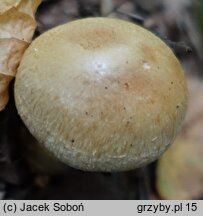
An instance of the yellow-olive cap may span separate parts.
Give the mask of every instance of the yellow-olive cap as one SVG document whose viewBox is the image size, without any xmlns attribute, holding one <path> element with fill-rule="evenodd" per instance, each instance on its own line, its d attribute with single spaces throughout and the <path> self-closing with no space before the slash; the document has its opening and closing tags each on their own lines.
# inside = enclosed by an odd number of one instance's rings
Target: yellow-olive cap
<svg viewBox="0 0 203 216">
<path fill-rule="evenodd" d="M 156 36 L 139 26 L 129 22 L 110 18 L 88 18 L 71 22 L 48 31 L 37 38 L 26 51 L 18 69 L 15 84 L 15 100 L 19 114 L 30 131 L 44 147 L 54 154 L 57 158 L 70 166 L 84 170 L 95 171 L 121 171 L 133 169 L 151 162 L 158 158 L 174 140 L 177 133 L 180 129 L 182 121 L 185 115 L 187 100 L 187 91 L 184 73 L 177 59 L 169 47 Z"/>
</svg>

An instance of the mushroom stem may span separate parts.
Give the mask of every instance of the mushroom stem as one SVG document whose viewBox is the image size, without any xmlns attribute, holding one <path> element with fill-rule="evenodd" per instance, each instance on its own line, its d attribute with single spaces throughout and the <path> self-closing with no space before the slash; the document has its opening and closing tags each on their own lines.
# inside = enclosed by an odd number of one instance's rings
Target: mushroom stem
<svg viewBox="0 0 203 216">
<path fill-rule="evenodd" d="M 100 0 L 101 15 L 104 16 L 105 16 L 111 12 L 114 8 L 114 4 L 113 0 Z"/>
</svg>

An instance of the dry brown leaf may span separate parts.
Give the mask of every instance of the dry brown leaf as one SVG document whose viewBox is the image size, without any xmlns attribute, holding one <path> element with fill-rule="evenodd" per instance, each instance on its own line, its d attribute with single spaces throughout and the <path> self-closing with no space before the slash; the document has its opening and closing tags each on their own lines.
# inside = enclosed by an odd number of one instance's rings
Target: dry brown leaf
<svg viewBox="0 0 203 216">
<path fill-rule="evenodd" d="M 158 191 L 162 198 L 167 199 L 196 199 L 203 195 L 203 184 L 202 180 L 203 178 L 203 135 L 202 131 L 203 125 L 203 103 L 202 99 L 203 91 L 203 81 L 198 80 L 200 79 L 188 78 L 189 100 L 188 111 L 187 113 L 183 131 L 174 143 L 158 162 L 157 171 L 157 187 Z"/>
<path fill-rule="evenodd" d="M 11 38 L 7 38 L 9 39 L 0 39 L 0 74 L 11 76 L 13 76 L 14 78 L 16 71 L 17 67 L 25 50 L 28 46 L 28 43 L 17 39 Z"/>
<path fill-rule="evenodd" d="M 13 8 L 17 8 L 18 10 L 27 14 L 33 17 L 34 19 L 34 15 L 35 13 L 37 8 L 41 2 L 41 0 L 1 0 L 0 3 L 0 15 L 9 10 Z"/>
<path fill-rule="evenodd" d="M 36 27 L 36 22 L 34 18 L 35 12 L 41 1 L 42 0 L 1 0 L 0 5 L 0 112 L 4 108 L 8 101 L 8 90 L 9 84 L 13 77 L 15 76 L 17 68 L 19 64 L 23 54 L 26 49 L 31 41 Z"/>
<path fill-rule="evenodd" d="M 17 39 L 11 38 L 13 39 L 0 39 L 0 110 L 2 110 L 5 106 L 8 101 L 8 89 L 10 81 L 14 78 L 16 71 L 18 65 L 26 48 L 28 47 L 28 43 Z"/>
<path fill-rule="evenodd" d="M 33 1 L 27 0 L 21 0 L 21 1 L 17 8 L 18 8 L 19 11 L 25 13 L 29 15 L 33 18 L 34 18 L 35 13 L 38 6 L 40 5 L 41 1 L 42 0 L 31 0 Z"/>
<path fill-rule="evenodd" d="M 17 39 L 29 42 L 31 42 L 32 37 L 35 29 L 36 27 L 36 22 L 28 15 L 18 11 L 16 8 L 12 8 L 1 16 L 0 17 L 0 38 L 17 38 Z"/>
<path fill-rule="evenodd" d="M 5 106 L 5 105 L 8 101 L 8 86 L 10 82 L 13 78 L 13 77 L 6 75 L 4 75 L 0 73 L 0 93 L 1 91 L 0 98 L 0 110 L 2 110 Z"/>
<path fill-rule="evenodd" d="M 0 15 L 4 13 L 4 12 L 9 10 L 10 9 L 14 7 L 17 7 L 21 1 L 22 0 L 1 0 L 0 3 Z"/>
</svg>

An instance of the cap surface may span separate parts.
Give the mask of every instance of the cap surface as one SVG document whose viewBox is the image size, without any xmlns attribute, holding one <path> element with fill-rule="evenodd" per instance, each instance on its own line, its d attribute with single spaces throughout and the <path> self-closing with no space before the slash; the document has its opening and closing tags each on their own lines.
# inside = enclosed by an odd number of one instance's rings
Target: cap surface
<svg viewBox="0 0 203 216">
<path fill-rule="evenodd" d="M 148 31 L 134 24 L 124 21 L 108 18 L 87 18 L 68 23 L 46 32 L 36 39 L 26 51 L 18 70 L 15 83 L 15 96 L 16 104 L 19 114 L 30 131 L 40 142 L 60 160 L 73 167 L 85 170 L 96 171 L 120 171 L 133 169 L 157 159 L 174 140 L 185 114 L 187 98 L 186 84 L 184 74 L 178 61 L 171 50 L 158 38 Z"/>
</svg>

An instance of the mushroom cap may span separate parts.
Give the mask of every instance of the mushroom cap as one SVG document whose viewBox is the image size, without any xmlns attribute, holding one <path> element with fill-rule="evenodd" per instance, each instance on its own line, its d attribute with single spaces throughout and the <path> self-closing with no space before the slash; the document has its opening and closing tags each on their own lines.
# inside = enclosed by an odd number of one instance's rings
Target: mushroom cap
<svg viewBox="0 0 203 216">
<path fill-rule="evenodd" d="M 137 168 L 153 161 L 159 157 L 173 141 L 180 128 L 186 111 L 187 91 L 184 73 L 177 59 L 169 47 L 153 34 L 139 26 L 129 22 L 110 18 L 86 18 L 65 24 L 48 31 L 37 38 L 26 51 L 20 64 L 15 82 L 15 98 L 17 109 L 26 126 L 42 145 L 56 156 L 60 160 L 73 167 L 90 171 L 122 171 Z"/>
</svg>

